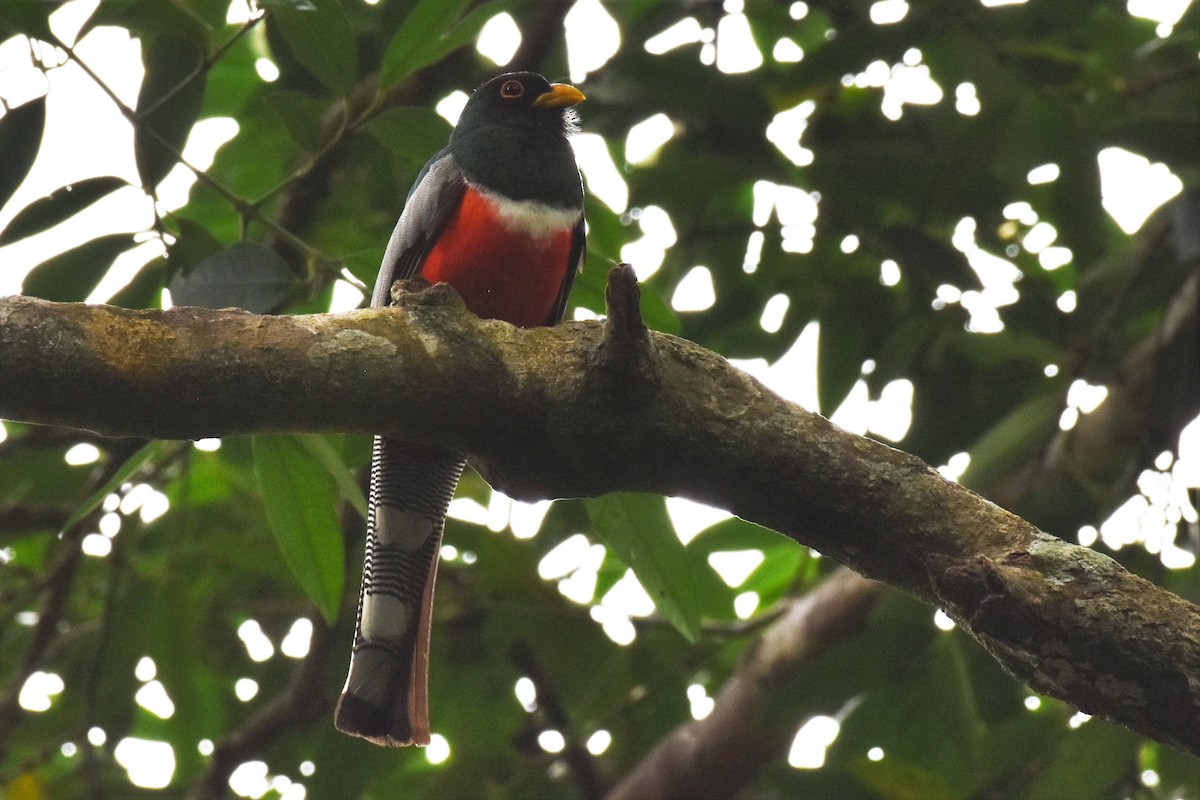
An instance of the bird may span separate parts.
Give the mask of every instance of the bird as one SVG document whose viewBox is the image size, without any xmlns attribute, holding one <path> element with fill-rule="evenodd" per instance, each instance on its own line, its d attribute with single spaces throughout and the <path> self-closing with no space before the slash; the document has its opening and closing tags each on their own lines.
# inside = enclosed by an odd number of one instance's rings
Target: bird
<svg viewBox="0 0 1200 800">
<path fill-rule="evenodd" d="M 582 269 L 585 253 L 584 188 L 569 137 L 578 127 L 575 106 L 585 99 L 581 91 L 567 83 L 553 83 L 534 72 L 513 72 L 497 76 L 478 87 L 468 99 L 446 147 L 433 156 L 418 175 L 387 246 L 371 300 L 373 308 L 390 305 L 392 283 L 405 277 L 452 285 L 473 314 L 527 328 L 556 324 L 561 319 L 575 275 Z M 335 728 L 382 746 L 426 745 L 431 737 L 427 694 L 431 610 L 445 516 L 466 460 L 463 454 L 434 446 L 377 435 L 373 441 L 366 548 L 353 648 L 347 679 L 335 712 Z"/>
</svg>

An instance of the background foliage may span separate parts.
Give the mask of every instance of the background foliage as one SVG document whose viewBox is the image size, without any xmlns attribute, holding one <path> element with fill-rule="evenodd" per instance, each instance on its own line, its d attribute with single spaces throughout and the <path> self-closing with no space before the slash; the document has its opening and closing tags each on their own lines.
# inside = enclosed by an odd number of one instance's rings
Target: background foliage
<svg viewBox="0 0 1200 800">
<path fill-rule="evenodd" d="M 676 3 L 628 0 L 604 6 L 620 28 L 620 49 L 584 82 L 583 131 L 600 135 L 628 190 L 627 210 L 588 200 L 589 261 L 571 303 L 601 314 L 604 271 L 635 240 L 649 323 L 735 358 L 780 361 L 812 321 L 820 322 L 816 384 L 822 413 L 911 386 L 911 422 L 899 445 L 937 466 L 969 453 L 964 482 L 1059 536 L 1095 541 L 1130 568 L 1196 601 L 1197 569 L 1179 568 L 1196 545 L 1195 496 L 1175 462 L 1181 430 L 1200 410 L 1195 300 L 1200 271 L 1200 14 L 1194 4 L 1174 26 L 1159 28 L 1115 2 L 1038 2 L 990 8 L 971 0 L 923 0 L 890 25 L 871 21 L 892 3 Z M 757 630 L 788 599 L 815 585 L 835 566 L 784 539 L 733 518 L 711 526 L 680 548 L 661 499 L 632 496 L 555 503 L 530 539 L 486 518 L 450 520 L 434 630 L 431 709 L 451 755 L 436 765 L 422 750 L 386 752 L 334 733 L 329 714 L 348 655 L 362 543 L 360 472 L 370 444 L 360 437 L 257 436 L 202 449 L 188 443 L 117 441 L 6 422 L 0 448 L 0 793 L 13 798 L 200 796 L 242 761 L 240 792 L 271 797 L 596 797 L 627 773 L 659 739 L 714 695 Z M 42 262 L 24 279 L 23 292 L 60 301 L 88 299 L 117 257 L 148 237 L 166 248 L 107 301 L 130 307 L 159 307 L 166 287 L 176 303 L 287 313 L 327 311 L 339 281 L 370 285 L 408 185 L 451 131 L 433 104 L 500 71 L 471 47 L 484 24 L 504 11 L 524 34 L 511 65 L 566 76 L 565 4 L 535 2 L 263 0 L 249 22 L 227 23 L 228 0 L 114 0 L 98 5 L 80 33 L 115 25 L 139 41 L 146 74 L 130 112 L 139 187 L 153 197 L 199 120 L 232 116 L 238 128 L 177 209 L 158 205 L 152 226 L 131 235 L 128 223 Z M 869 632 L 824 656 L 777 703 L 797 729 L 815 713 L 836 717 L 841 729 L 819 765 L 795 769 L 782 755 L 748 785 L 745 797 L 898 798 L 1155 798 L 1200 796 L 1200 769 L 1193 760 L 1027 692 L 961 633 L 935 627 L 932 610 L 891 594 L 878 605 Z M 1184 189 L 1132 235 L 1103 210 L 1097 154 L 1117 145 L 1170 167 Z M 9 107 L 0 121 L 0 207 L 12 196 L 40 152 L 46 100 Z M 0 246 L 40 234 L 130 182 L 97 175 L 28 205 L 0 233 Z M 54 2 L 0 5 L 0 31 L 37 40 L 30 57 L 45 70 L 78 58 L 47 24 Z M 134 788 L 118 745 L 128 737 L 169 743 L 175 764 L 165 789 Z M 660 609 L 629 624 L 602 599 L 632 562 Z M 671 119 L 673 135 L 650 159 L 628 164 L 624 145 L 631 127 L 659 113 Z M 729 47 L 745 22 L 763 63 L 739 75 L 716 68 L 712 40 Z M 766 557 L 736 588 L 717 577 L 711 554 L 757 550 Z M 886 83 L 903 73 L 941 87 L 921 102 L 898 105 Z M 681 282 L 703 283 L 707 266 L 715 301 L 693 312 L 671 308 Z M 655 55 L 644 43 L 689 17 L 700 39 Z M 583 535 L 593 547 L 546 580 L 547 554 Z M 20 692 L 35 671 L 60 677 L 46 711 Z M 1078 415 L 1080 382 L 1110 388 L 1091 425 Z M 476 475 L 460 487 L 504 526 L 503 507 Z M 312 622 L 310 647 L 278 649 L 298 618 Z M 562 580 L 596 584 L 588 603 L 569 599 L 555 589 Z M 538 702 L 528 711 L 513 693 L 519 677 L 532 678 Z M 255 637 L 253 621 L 275 645 L 270 657 L 253 659 Z M 758 611 L 741 621 L 733 599 L 754 591 Z M 1053 251 L 1030 234 L 1043 222 L 1054 227 Z M 1057 164 L 1056 178 L 1031 182 L 1031 169 Z M 1101 525 L 1133 495 L 1136 513 Z M 145 699 L 155 680 L 174 710 Z M 247 677 L 258 691 L 243 701 L 234 688 Z M 279 73 L 266 81 L 255 66 L 266 57 Z M 665 211 L 675 238 L 658 236 Z"/>
</svg>

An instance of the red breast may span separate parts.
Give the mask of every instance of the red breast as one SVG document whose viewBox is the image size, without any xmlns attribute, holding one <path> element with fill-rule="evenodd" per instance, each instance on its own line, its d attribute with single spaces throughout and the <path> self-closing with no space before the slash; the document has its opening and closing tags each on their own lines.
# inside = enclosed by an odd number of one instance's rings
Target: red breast
<svg viewBox="0 0 1200 800">
<path fill-rule="evenodd" d="M 420 275 L 432 283 L 445 282 L 453 286 L 471 311 L 481 318 L 500 319 L 521 327 L 547 325 L 563 285 L 570 257 L 573 220 L 560 229 L 552 227 L 565 212 L 546 208 L 552 223 L 529 224 L 538 214 L 527 206 L 519 208 L 519 216 L 510 212 L 518 205 L 468 186 L 457 212 L 444 224 L 437 241 L 421 266 Z"/>
</svg>

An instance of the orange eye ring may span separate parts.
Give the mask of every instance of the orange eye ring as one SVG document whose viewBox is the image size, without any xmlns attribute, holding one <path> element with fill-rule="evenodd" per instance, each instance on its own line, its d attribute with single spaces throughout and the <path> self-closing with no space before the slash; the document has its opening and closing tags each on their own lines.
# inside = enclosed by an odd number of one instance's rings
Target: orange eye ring
<svg viewBox="0 0 1200 800">
<path fill-rule="evenodd" d="M 519 80 L 510 80 L 503 83 L 500 89 L 500 96 L 505 99 L 519 99 L 525 92 L 525 87 Z"/>
</svg>

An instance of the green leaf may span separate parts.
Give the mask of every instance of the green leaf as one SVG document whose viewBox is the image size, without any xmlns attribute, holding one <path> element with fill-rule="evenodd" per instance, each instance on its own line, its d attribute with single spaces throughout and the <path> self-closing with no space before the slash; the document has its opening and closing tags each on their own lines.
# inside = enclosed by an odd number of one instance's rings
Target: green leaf
<svg viewBox="0 0 1200 800">
<path fill-rule="evenodd" d="M 256 313 L 268 313 L 277 309 L 303 284 L 276 252 L 257 242 L 243 240 L 205 259 L 190 272 L 174 276 L 169 285 L 173 304 L 214 308 L 237 307 Z"/>
<path fill-rule="evenodd" d="M 193 38 L 168 33 L 152 35 L 144 48 L 145 76 L 138 97 L 136 109 L 138 121 L 134 136 L 135 158 L 139 176 L 147 190 L 153 189 L 175 165 L 201 108 L 206 85 L 205 54 Z"/>
<path fill-rule="evenodd" d="M 33 297 L 62 302 L 82 302 L 89 296 L 107 272 L 116 258 L 134 246 L 135 242 L 132 234 L 110 234 L 93 240 L 53 257 L 30 271 L 22 283 L 22 293 Z"/>
<path fill-rule="evenodd" d="M 166 258 L 158 257 L 145 264 L 128 283 L 105 301 L 109 305 L 132 309 L 161 308 L 162 291 L 165 287 L 168 267 Z"/>
<path fill-rule="evenodd" d="M 944 777 L 917 765 L 907 764 L 895 757 L 876 762 L 862 759 L 854 764 L 854 771 L 863 782 L 873 790 L 874 795 L 884 800 L 954 800 L 959 796 L 946 782 Z"/>
<path fill-rule="evenodd" d="M 270 93 L 266 98 L 267 105 L 278 115 L 292 140 L 307 152 L 316 152 L 322 146 L 322 118 L 327 106 L 309 94 L 300 91 L 284 89 Z"/>
<path fill-rule="evenodd" d="M 901 265 L 907 278 L 930 290 L 942 283 L 947 283 L 962 288 L 979 288 L 979 278 L 971 268 L 965 256 L 946 241 L 939 240 L 914 227 L 898 225 L 880 230 L 881 241 L 888 251 Z"/>
<path fill-rule="evenodd" d="M 175 221 L 178 227 L 178 232 L 169 250 L 168 258 L 170 268 L 175 275 L 190 273 L 207 259 L 226 249 L 219 239 L 205 226 L 185 217 L 176 217 Z"/>
<path fill-rule="evenodd" d="M 245 35 L 223 50 L 219 59 L 211 63 L 207 69 L 206 92 L 201 114 L 203 118 L 227 116 L 240 120 L 247 112 L 248 107 L 262 102 L 263 96 L 275 89 L 273 85 L 264 83 L 256 68 L 256 63 L 265 54 L 261 38 L 252 34 Z"/>
<path fill-rule="evenodd" d="M 58 189 L 47 196 L 35 201 L 18 213 L 0 233 L 0 247 L 50 228 L 72 216 L 108 194 L 128 184 L 121 178 L 107 176 L 86 179 Z"/>
<path fill-rule="evenodd" d="M 367 501 L 353 472 L 345 463 L 340 453 L 340 441 L 336 446 L 332 440 L 340 440 L 342 436 L 337 436 L 314 434 L 295 434 L 294 438 L 304 446 L 314 458 L 323 465 L 337 486 L 340 496 L 354 508 L 365 521 L 368 516 Z"/>
<path fill-rule="evenodd" d="M 658 610 L 690 641 L 695 641 L 699 634 L 699 601 L 697 583 L 691 562 L 669 519 L 663 498 L 657 495 L 622 493 L 585 500 L 589 517 L 600 540 L 633 571 L 654 602 Z"/>
<path fill-rule="evenodd" d="M 336 619 L 340 604 L 344 575 L 344 554 L 341 532 L 337 516 L 337 488 L 327 469 L 296 437 L 288 435 L 259 435 L 252 438 L 255 474 L 268 520 L 284 559 L 306 593 L 330 623 Z"/>
<path fill-rule="evenodd" d="M 587 195 L 585 199 L 585 214 L 587 226 L 588 259 L 598 259 L 595 263 L 615 264 L 619 262 L 622 247 L 640 235 L 640 231 L 634 226 L 623 223 L 621 216 L 593 196 Z"/>
<path fill-rule="evenodd" d="M 103 485 L 96 490 L 78 506 L 62 526 L 62 530 L 68 530 L 99 506 L 107 496 L 115 491 L 143 466 L 153 460 L 161 457 L 169 443 L 162 441 L 152 441 L 139 449 L 122 464 Z"/>
<path fill-rule="evenodd" d="M 273 7 L 269 13 L 297 60 L 325 86 L 336 93 L 343 94 L 353 85 L 357 75 L 357 58 L 354 38 L 340 3 L 336 0 L 312 0 L 308 8 L 295 5 Z"/>
<path fill-rule="evenodd" d="M 800 570 L 810 559 L 809 550 L 784 535 L 733 516 L 706 529 L 690 542 L 687 549 L 695 556 L 706 560 L 713 553 L 735 551 L 756 550 L 762 553 L 764 560 L 747 578 L 737 591 L 755 591 L 760 595 L 761 605 L 766 606 L 778 599 L 796 582 Z"/>
<path fill-rule="evenodd" d="M 45 110 L 46 98 L 45 96 L 8 110 L 0 120 L 0 174 L 0 210 L 6 204 L 23 181 L 32 166 L 40 147 L 45 123 Z"/>
<path fill-rule="evenodd" d="M 862 366 L 866 357 L 866 335 L 862 325 L 839 305 L 827 307 L 819 319 L 820 328 L 818 342 L 818 391 L 820 411 L 827 416 L 831 415 L 845 398 L 862 374 Z"/>
<path fill-rule="evenodd" d="M 1029 800 L 1086 800 L 1093 798 L 1114 796 L 1117 789 L 1137 768 L 1138 741 L 1134 734 L 1120 727 L 1098 720 L 1088 722 L 1064 738 L 1052 761 L 1043 769 L 1025 797 Z"/>
<path fill-rule="evenodd" d="M 80 40 L 94 29 L 100 27 L 114 27 L 125 28 L 137 36 L 163 33 L 175 35 L 183 34 L 198 42 L 203 41 L 207 34 L 204 25 L 191 6 L 197 4 L 165 3 L 160 0 L 103 0 L 82 27 L 76 39 Z M 211 7 L 213 0 L 201 0 L 201 4 Z"/>
<path fill-rule="evenodd" d="M 380 144 L 418 164 L 423 164 L 435 153 L 445 147 L 453 130 L 447 121 L 431 109 L 419 107 L 396 107 L 383 112 L 369 123 L 366 129 Z"/>
<path fill-rule="evenodd" d="M 399 82 L 415 71 L 444 57 L 454 50 L 471 42 L 486 22 L 508 6 L 501 3 L 486 3 L 474 9 L 455 25 L 454 21 L 468 4 L 468 0 L 422 0 L 408 16 L 387 47 L 380 72 L 380 88 L 385 89 Z"/>
<path fill-rule="evenodd" d="M 1010 476 L 1022 465 L 1030 462 L 1045 446 L 1049 438 L 1057 428 L 1057 423 L 1064 407 L 1064 399 L 1059 391 L 1047 391 L 1027 399 L 997 422 L 969 448 L 970 461 L 959 482 L 966 486 L 985 493 L 994 488 L 996 481 Z"/>
<path fill-rule="evenodd" d="M 210 31 L 221 31 L 225 25 L 229 10 L 229 4 L 223 0 L 192 0 L 185 4 L 181 4 L 181 8 Z"/>
<path fill-rule="evenodd" d="M 48 17 L 56 8 L 55 4 L 43 2 L 18 2 L 7 2 L 0 4 L 0 32 L 12 34 L 24 34 L 43 41 L 52 41 L 53 37 L 49 25 Z"/>
</svg>

